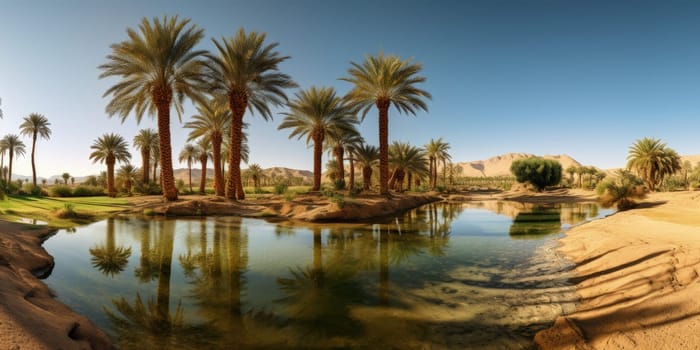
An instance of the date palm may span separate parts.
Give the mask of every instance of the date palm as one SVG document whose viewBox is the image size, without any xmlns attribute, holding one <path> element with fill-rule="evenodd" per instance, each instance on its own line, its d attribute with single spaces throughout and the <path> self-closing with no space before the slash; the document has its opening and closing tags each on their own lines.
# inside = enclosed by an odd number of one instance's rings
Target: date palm
<svg viewBox="0 0 700 350">
<path fill-rule="evenodd" d="M 432 97 L 427 91 L 420 89 L 415 85 L 425 82 L 426 78 L 418 75 L 423 66 L 410 60 L 403 60 L 393 55 L 386 56 L 381 52 L 376 56 L 367 55 L 361 64 L 351 62 L 352 67 L 348 71 L 349 77 L 340 78 L 355 85 L 347 95 L 347 99 L 351 105 L 361 110 L 363 119 L 373 106 L 378 108 L 380 164 L 380 194 L 385 195 L 389 193 L 388 181 L 389 157 L 388 127 L 389 107 L 393 104 L 399 113 L 416 114 L 417 110 L 427 110 L 426 100 Z"/>
<path fill-rule="evenodd" d="M 425 145 L 425 149 L 427 153 L 429 161 L 429 177 L 431 190 L 437 188 L 437 181 L 438 175 L 437 171 L 438 161 L 443 161 L 443 170 L 446 170 L 446 161 L 451 160 L 451 156 L 449 155 L 448 151 L 450 147 L 449 143 L 443 141 L 442 138 L 438 138 L 437 140 L 431 139 L 429 143 Z"/>
<path fill-rule="evenodd" d="M 7 180 L 6 180 L 8 184 L 12 182 L 12 175 L 13 161 L 16 156 L 23 156 L 25 153 L 25 145 L 20 139 L 18 135 L 12 134 L 8 134 L 3 138 L 3 142 L 6 146 L 8 152 L 9 158 L 9 164 L 7 176 Z"/>
<path fill-rule="evenodd" d="M 190 193 L 194 192 L 192 191 L 192 165 L 193 161 L 199 158 L 199 152 L 197 147 L 191 144 L 187 143 L 183 148 L 179 154 L 178 160 L 181 162 L 186 162 L 188 167 Z"/>
<path fill-rule="evenodd" d="M 4 157 L 7 152 L 8 154 L 8 146 L 6 141 L 3 137 L 3 139 L 0 139 L 0 177 L 3 181 L 7 181 L 7 180 L 4 175 L 5 175 L 3 172 L 5 168 L 4 165 Z"/>
<path fill-rule="evenodd" d="M 278 66 L 290 57 L 281 55 L 275 50 L 277 43 L 265 44 L 266 33 L 253 32 L 246 33 L 241 27 L 235 37 L 223 38 L 219 41 L 213 38 L 213 42 L 217 49 L 217 54 L 207 54 L 206 70 L 212 92 L 225 97 L 231 112 L 231 125 L 229 159 L 228 163 L 229 168 L 226 197 L 230 199 L 244 199 L 245 195 L 243 191 L 240 167 L 243 126 L 243 119 L 246 109 L 257 110 L 265 120 L 272 119 L 272 114 L 269 106 L 280 106 L 287 101 L 287 96 L 282 89 L 296 87 L 290 76 L 280 72 Z"/>
<path fill-rule="evenodd" d="M 354 149 L 354 155 L 355 159 L 359 162 L 362 167 L 363 181 L 363 190 L 368 191 L 370 188 L 373 169 L 378 164 L 379 158 L 379 150 L 376 146 L 365 144 L 363 143 Z"/>
<path fill-rule="evenodd" d="M 407 143 L 394 141 L 390 147 L 390 153 L 389 162 L 392 168 L 394 169 L 390 180 L 390 187 L 400 192 L 403 190 L 403 183 L 406 176 L 408 181 L 408 188 L 410 189 L 412 177 L 414 176 L 422 177 L 428 174 L 428 170 L 426 155 L 425 151 L 421 148 L 413 146 Z"/>
<path fill-rule="evenodd" d="M 309 89 L 303 90 L 295 94 L 295 99 L 289 103 L 290 112 L 282 113 L 286 116 L 277 129 L 292 129 L 288 138 L 296 137 L 300 139 L 305 135 L 307 145 L 313 143 L 314 168 L 314 182 L 311 191 L 320 191 L 321 180 L 323 145 L 327 136 L 333 138 L 349 132 L 355 131 L 355 126 L 358 122 L 357 118 L 351 112 L 340 97 L 336 96 L 335 89 L 326 87 L 317 88 L 313 86 Z"/>
<path fill-rule="evenodd" d="M 199 192 L 201 194 L 205 194 L 206 181 L 207 177 L 207 163 L 208 159 L 213 158 L 212 149 L 212 143 L 207 138 L 202 137 L 198 141 L 196 145 L 197 149 L 198 160 L 200 161 L 201 167 L 200 185 Z"/>
<path fill-rule="evenodd" d="M 191 129 L 188 137 L 188 141 L 200 138 L 209 141 L 212 148 L 212 160 L 214 164 L 214 179 L 215 195 L 220 196 L 225 196 L 223 175 L 222 168 L 222 144 L 224 136 L 228 135 L 231 118 L 231 112 L 226 105 L 214 99 L 207 103 L 197 103 L 197 114 L 192 117 L 191 121 L 187 122 L 183 127 Z"/>
<path fill-rule="evenodd" d="M 174 108 L 180 118 L 183 110 L 184 97 L 188 97 L 196 101 L 202 100 L 201 88 L 202 78 L 200 74 L 202 63 L 199 58 L 205 52 L 193 49 L 204 36 L 204 31 L 191 24 L 189 19 L 180 20 L 177 16 L 171 17 L 165 16 L 161 19 L 153 18 L 152 23 L 143 17 L 138 31 L 128 28 L 127 33 L 130 39 L 111 45 L 112 53 L 106 57 L 108 62 L 98 67 L 103 71 L 99 78 L 114 76 L 120 77 L 121 81 L 107 90 L 104 96 L 113 95 L 105 110 L 111 116 L 118 114 L 123 122 L 133 111 L 138 123 L 145 112 L 152 116 L 157 113 L 157 119 L 160 154 L 161 175 L 164 197 L 169 201 L 178 200 L 173 174 L 170 126 L 170 108 Z"/>
<path fill-rule="evenodd" d="M 121 166 L 117 172 L 117 176 L 123 184 L 126 190 L 128 195 L 131 196 L 132 194 L 132 187 L 134 182 L 135 182 L 138 175 L 138 169 L 130 164 L 126 164 Z"/>
<path fill-rule="evenodd" d="M 114 184 L 114 175 L 115 177 L 114 167 L 116 162 L 128 162 L 131 157 L 131 155 L 128 150 L 128 144 L 122 136 L 114 133 L 107 133 L 96 139 L 91 147 L 93 150 L 89 157 L 94 162 L 104 162 L 107 166 L 107 179 L 108 195 L 111 197 L 115 197 L 117 193 Z"/>
<path fill-rule="evenodd" d="M 32 137 L 31 163 L 32 165 L 32 175 L 33 185 L 37 187 L 36 175 L 35 154 L 36 142 L 38 137 L 48 140 L 51 134 L 50 124 L 45 116 L 37 113 L 33 113 L 23 119 L 23 123 L 20 126 L 20 134 Z"/>
<path fill-rule="evenodd" d="M 341 189 L 345 187 L 345 169 L 344 164 L 346 148 L 353 147 L 351 146 L 365 142 L 355 127 L 347 129 L 339 130 L 336 132 L 328 135 L 324 146 L 328 149 L 329 153 L 333 155 L 338 165 L 338 171 L 336 175 L 335 181 Z"/>
<path fill-rule="evenodd" d="M 253 181 L 254 187 L 256 190 L 260 189 L 260 179 L 264 176 L 263 171 L 263 170 L 260 165 L 254 163 L 249 166 L 249 167 L 248 171 Z"/>
<path fill-rule="evenodd" d="M 68 184 L 68 181 L 71 177 L 72 176 L 68 173 L 66 172 L 61 175 L 62 179 L 63 178 L 65 186 L 66 185 Z"/>
<path fill-rule="evenodd" d="M 627 169 L 634 170 L 642 179 L 650 191 L 655 191 L 658 184 L 660 184 L 667 175 L 671 175 L 681 169 L 680 156 L 659 139 L 647 138 L 643 138 L 635 142 L 630 148 L 628 156 Z"/>
<path fill-rule="evenodd" d="M 140 151 L 142 159 L 142 178 L 141 180 L 143 184 L 149 183 L 150 163 L 152 151 L 157 145 L 159 141 L 159 137 L 157 132 L 153 129 L 149 128 L 139 130 L 139 133 L 133 138 L 133 146 Z"/>
</svg>

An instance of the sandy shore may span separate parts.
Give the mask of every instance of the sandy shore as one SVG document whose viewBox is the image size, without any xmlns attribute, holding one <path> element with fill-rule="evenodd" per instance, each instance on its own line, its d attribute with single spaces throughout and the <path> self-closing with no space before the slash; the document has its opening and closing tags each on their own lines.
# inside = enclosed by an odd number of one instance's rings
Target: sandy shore
<svg viewBox="0 0 700 350">
<path fill-rule="evenodd" d="M 579 302 L 574 313 L 558 318 L 553 327 L 537 334 L 535 342 L 544 349 L 700 349 L 700 282 L 700 193 L 694 192 L 652 194 L 638 209 L 620 213 L 570 230 L 562 241 L 561 251 L 578 265 L 575 270 Z"/>
<path fill-rule="evenodd" d="M 29 349 L 33 350 L 50 349 L 110 349 L 110 342 L 105 333 L 93 325 L 87 318 L 78 314 L 56 300 L 45 284 L 36 277 L 49 274 L 54 264 L 53 258 L 41 247 L 42 240 L 52 234 L 52 230 L 42 227 L 0 221 L 0 349 Z"/>
</svg>

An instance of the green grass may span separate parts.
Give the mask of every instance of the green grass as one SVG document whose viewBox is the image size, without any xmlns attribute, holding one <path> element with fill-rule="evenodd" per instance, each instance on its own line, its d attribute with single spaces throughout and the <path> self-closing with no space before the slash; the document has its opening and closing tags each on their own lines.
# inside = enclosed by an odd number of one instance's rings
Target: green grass
<svg viewBox="0 0 700 350">
<path fill-rule="evenodd" d="M 7 196 L 5 200 L 0 200 L 0 219 L 10 221 L 17 221 L 23 219 L 33 219 L 46 222 L 50 226 L 60 228 L 72 227 L 89 223 L 130 208 L 130 206 L 126 200 L 121 198 L 112 198 L 104 196 L 98 197 L 79 197 L 63 198 L 41 197 Z M 76 214 L 70 218 L 60 214 L 68 207 Z"/>
</svg>

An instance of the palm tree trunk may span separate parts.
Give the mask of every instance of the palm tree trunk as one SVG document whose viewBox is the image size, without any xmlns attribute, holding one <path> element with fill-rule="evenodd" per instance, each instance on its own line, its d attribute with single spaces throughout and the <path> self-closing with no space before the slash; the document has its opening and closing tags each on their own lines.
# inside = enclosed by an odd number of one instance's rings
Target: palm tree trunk
<svg viewBox="0 0 700 350">
<path fill-rule="evenodd" d="M 11 147 L 9 150 L 9 164 L 8 168 L 7 181 L 6 181 L 8 186 L 10 185 L 12 177 L 12 172 L 14 153 L 14 151 Z"/>
<path fill-rule="evenodd" d="M 37 131 L 35 130 L 33 134 L 32 148 L 31 155 L 32 175 L 33 182 L 33 186 L 37 187 L 36 178 L 35 155 L 35 149 L 37 137 Z"/>
<path fill-rule="evenodd" d="M 6 180 L 3 168 L 4 170 L 4 156 L 5 152 L 3 151 L 4 152 L 0 153 L 0 177 L 2 180 Z"/>
<path fill-rule="evenodd" d="M 371 166 L 364 166 L 362 170 L 363 174 L 363 190 L 367 191 L 370 190 L 371 182 L 372 170 Z"/>
<path fill-rule="evenodd" d="M 200 181 L 200 188 L 199 190 L 200 194 L 205 194 L 206 177 L 207 167 L 206 169 L 207 164 L 207 160 L 208 156 L 206 154 L 199 158 L 202 166 Z"/>
<path fill-rule="evenodd" d="M 226 197 L 233 200 L 237 199 L 241 200 L 246 198 L 243 190 L 240 166 L 241 156 L 243 118 L 247 105 L 247 97 L 244 92 L 239 93 L 233 92 L 229 94 L 229 107 L 232 113 L 231 133 L 229 161 L 229 170 Z"/>
<path fill-rule="evenodd" d="M 108 155 L 106 159 L 107 171 L 108 196 L 112 197 L 116 197 L 116 190 L 114 186 L 114 173 L 115 157 L 112 155 Z"/>
<path fill-rule="evenodd" d="M 376 104 L 379 111 L 379 140 L 380 162 L 379 166 L 380 174 L 380 195 L 389 195 L 389 174 L 388 155 L 389 151 L 388 140 L 388 111 L 391 101 L 382 99 L 377 101 Z"/>
<path fill-rule="evenodd" d="M 221 150 L 222 136 L 219 132 L 212 134 L 213 159 L 214 167 L 214 180 L 215 194 L 218 196 L 225 196 L 224 185 L 221 160 Z"/>
<path fill-rule="evenodd" d="M 380 252 L 380 263 L 379 286 L 379 305 L 387 306 L 389 303 L 389 242 L 388 229 L 386 233 L 381 233 L 381 225 L 380 227 L 380 244 L 379 248 Z"/>
<path fill-rule="evenodd" d="M 352 192 L 354 188 L 355 176 L 355 170 L 354 163 L 354 159 L 351 157 L 349 160 L 350 167 L 349 172 L 350 172 L 349 177 L 349 182 L 348 187 L 347 185 L 348 190 Z"/>
<path fill-rule="evenodd" d="M 412 181 L 412 174 L 413 173 L 409 172 L 407 178 L 407 190 L 410 191 L 411 191 Z"/>
<path fill-rule="evenodd" d="M 187 162 L 188 168 L 188 174 L 189 188 L 191 194 L 193 192 L 192 185 L 192 161 L 190 157 Z"/>
<path fill-rule="evenodd" d="M 314 167 L 313 174 L 314 178 L 313 186 L 311 191 L 319 191 L 321 186 L 322 164 L 323 146 L 324 136 L 323 132 L 315 132 L 312 136 L 314 143 Z"/>
<path fill-rule="evenodd" d="M 429 182 L 430 186 L 432 186 L 432 182 L 433 164 L 433 156 L 429 157 Z"/>
<path fill-rule="evenodd" d="M 170 123 L 170 109 L 172 96 L 172 92 L 166 88 L 156 88 L 153 92 L 153 97 L 158 113 L 158 120 L 157 120 L 159 140 L 162 188 L 164 197 L 168 201 L 174 201 L 178 199 L 178 196 L 173 174 L 172 153 L 171 146 Z"/>
<path fill-rule="evenodd" d="M 344 167 L 344 148 L 341 146 L 335 146 L 333 150 L 333 152 L 336 158 L 336 161 L 338 165 L 338 169 L 336 179 L 335 179 L 337 184 L 343 184 L 345 176 Z M 338 189 L 342 189 L 346 186 L 342 186 Z"/>
<path fill-rule="evenodd" d="M 152 177 L 154 181 L 156 181 L 157 175 L 158 162 L 156 161 L 154 161 L 153 170 L 153 175 Z M 159 181 L 159 182 L 162 187 L 162 182 Z"/>
<path fill-rule="evenodd" d="M 447 187 L 447 181 L 446 177 L 447 173 L 446 160 L 446 158 L 444 158 L 442 159 L 443 167 L 443 186 Z"/>
<path fill-rule="evenodd" d="M 148 184 L 149 180 L 150 162 L 150 148 L 146 147 L 142 147 L 141 151 L 142 161 L 142 180 L 143 184 Z"/>
</svg>

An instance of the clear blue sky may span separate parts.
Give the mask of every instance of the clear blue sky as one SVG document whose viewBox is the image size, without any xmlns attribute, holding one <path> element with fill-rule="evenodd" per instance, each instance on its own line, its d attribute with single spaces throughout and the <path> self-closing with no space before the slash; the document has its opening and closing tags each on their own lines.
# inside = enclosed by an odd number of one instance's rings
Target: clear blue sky
<svg viewBox="0 0 700 350">
<path fill-rule="evenodd" d="M 124 40 L 126 27 L 136 28 L 142 17 L 180 14 L 205 29 L 206 38 L 199 46 L 212 50 L 211 37 L 232 36 L 240 28 L 267 32 L 269 41 L 279 42 L 279 52 L 292 57 L 280 67 L 303 87 L 329 85 L 344 93 L 351 87 L 337 78 L 345 75 L 350 63 L 381 50 L 423 63 L 427 83 L 422 87 L 434 94 L 428 112 L 409 117 L 390 110 L 390 139 L 421 145 L 438 136 L 450 143 L 454 161 L 482 160 L 502 153 L 569 154 L 581 162 L 606 168 L 623 166 L 629 145 L 642 136 L 661 138 L 681 154 L 700 154 L 700 1 L 575 1 L 571 0 L 397 1 L 76 1 L 0 1 L 0 96 L 5 117 L 0 122 L 0 136 L 17 132 L 22 118 L 33 112 L 43 113 L 52 123 L 52 140 L 38 142 L 38 175 L 47 177 L 65 172 L 78 176 L 99 173 L 105 166 L 88 161 L 92 141 L 106 132 L 117 132 L 131 141 L 138 129 L 156 125 L 149 117 L 138 126 L 134 119 L 108 118 L 104 110 L 107 100 L 101 96 L 115 80 L 99 79 L 97 66 L 105 62 L 111 44 Z M 251 161 L 266 167 L 279 166 L 311 170 L 313 157 L 303 141 L 289 140 L 287 131 L 276 131 L 282 116 L 269 123 L 256 116 L 245 115 L 250 125 Z M 371 111 L 360 128 L 368 142 L 377 144 L 376 110 Z M 171 128 L 175 158 L 185 141 L 187 132 L 175 118 Z M 15 174 L 31 175 L 29 155 L 16 161 Z M 184 123 L 194 111 L 189 105 L 182 119 Z M 134 163 L 140 165 L 140 156 L 134 151 Z"/>
</svg>

